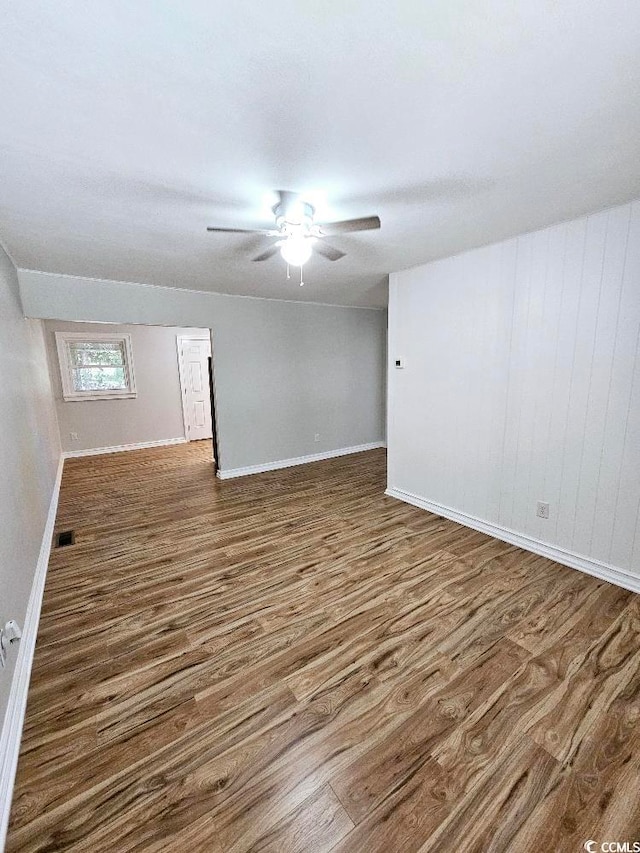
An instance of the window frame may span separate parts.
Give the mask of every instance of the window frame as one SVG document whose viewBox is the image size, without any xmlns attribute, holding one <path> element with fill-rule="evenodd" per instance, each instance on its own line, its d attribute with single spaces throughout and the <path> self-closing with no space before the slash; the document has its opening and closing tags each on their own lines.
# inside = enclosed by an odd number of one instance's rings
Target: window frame
<svg viewBox="0 0 640 853">
<path fill-rule="evenodd" d="M 137 397 L 132 352 L 131 335 L 126 333 L 119 334 L 113 333 L 87 333 L 55 332 L 56 343 L 62 387 L 62 394 L 65 402 L 93 401 L 102 400 L 131 399 Z M 127 389 L 111 389 L 83 391 L 76 390 L 73 383 L 73 362 L 69 345 L 74 342 L 97 343 L 105 342 L 123 344 L 124 362 L 124 367 L 127 384 Z"/>
</svg>

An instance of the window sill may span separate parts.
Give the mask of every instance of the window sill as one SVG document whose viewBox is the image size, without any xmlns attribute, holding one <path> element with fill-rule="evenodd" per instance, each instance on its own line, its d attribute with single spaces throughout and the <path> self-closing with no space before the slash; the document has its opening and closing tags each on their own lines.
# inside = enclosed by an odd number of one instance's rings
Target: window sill
<svg viewBox="0 0 640 853">
<path fill-rule="evenodd" d="M 63 395 L 63 402 L 81 402 L 107 400 L 130 399 L 137 397 L 137 392 L 109 392 L 97 393 L 88 392 L 84 393 L 79 393 L 71 395 Z"/>
</svg>

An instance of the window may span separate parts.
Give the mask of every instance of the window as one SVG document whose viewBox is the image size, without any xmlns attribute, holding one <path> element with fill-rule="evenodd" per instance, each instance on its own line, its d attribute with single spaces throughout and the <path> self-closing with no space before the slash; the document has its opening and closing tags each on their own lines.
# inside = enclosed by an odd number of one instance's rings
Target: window
<svg viewBox="0 0 640 853">
<path fill-rule="evenodd" d="M 136 396 L 130 335 L 104 334 L 83 334 L 55 332 L 61 374 L 63 397 L 67 401 L 132 398 Z"/>
</svg>

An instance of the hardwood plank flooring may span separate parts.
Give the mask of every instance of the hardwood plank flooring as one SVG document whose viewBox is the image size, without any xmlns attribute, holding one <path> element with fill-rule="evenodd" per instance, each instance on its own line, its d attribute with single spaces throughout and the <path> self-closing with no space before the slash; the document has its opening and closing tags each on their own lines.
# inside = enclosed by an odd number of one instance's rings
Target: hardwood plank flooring
<svg viewBox="0 0 640 853">
<path fill-rule="evenodd" d="M 213 474 L 208 443 L 191 444 L 66 461 L 56 528 L 76 530 L 75 544 L 52 552 L 36 651 L 7 846 L 7 851 L 172 851 L 313 853 L 445 851 L 577 851 L 590 838 L 640 840 L 640 597 L 384 496 L 385 458 L 381 450 L 222 483 Z"/>
</svg>

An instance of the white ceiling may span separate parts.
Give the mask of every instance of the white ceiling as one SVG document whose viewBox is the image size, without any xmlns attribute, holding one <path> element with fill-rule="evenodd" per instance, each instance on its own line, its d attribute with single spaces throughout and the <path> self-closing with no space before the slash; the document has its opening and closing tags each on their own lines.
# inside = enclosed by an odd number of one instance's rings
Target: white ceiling
<svg viewBox="0 0 640 853">
<path fill-rule="evenodd" d="M 4 5 L 0 17 L 0 236 L 20 267 L 213 291 L 348 304 L 385 305 L 387 273 L 640 196 L 640 4 L 635 0 L 293 0 L 135 0 L 22 0 Z M 324 219 L 380 214 L 382 230 L 330 240 L 349 255 L 335 264 L 316 257 L 305 268 L 305 288 L 287 280 L 280 256 L 258 265 L 249 260 L 265 244 L 253 237 L 207 234 L 205 226 L 269 227 L 274 188 L 307 192 Z"/>
</svg>

